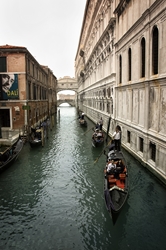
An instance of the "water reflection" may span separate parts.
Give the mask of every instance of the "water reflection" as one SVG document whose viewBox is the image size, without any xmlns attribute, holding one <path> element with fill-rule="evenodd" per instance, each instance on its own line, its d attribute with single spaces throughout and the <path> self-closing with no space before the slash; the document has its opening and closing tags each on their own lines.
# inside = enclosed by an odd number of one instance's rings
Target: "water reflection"
<svg viewBox="0 0 166 250">
<path fill-rule="evenodd" d="M 69 250 L 77 249 L 86 250 L 107 250 L 142 249 L 146 248 L 147 250 L 160 249 L 166 244 L 166 230 L 165 226 L 166 222 L 166 210 L 165 189 L 134 159 L 124 150 L 129 172 L 130 186 L 130 194 L 126 204 L 114 227 L 106 209 L 103 197 L 103 170 L 105 163 L 105 156 L 101 153 L 106 145 L 106 142 L 102 148 L 94 148 L 91 144 L 91 131 L 85 134 L 86 131 L 93 126 L 92 122 L 88 120 L 88 127 L 85 131 L 78 123 L 76 108 L 62 107 L 60 110 L 60 116 L 57 115 L 53 129 L 49 133 L 49 138 L 46 142 L 44 147 L 34 151 L 27 143 L 23 148 L 23 152 L 13 166 L 3 173 L 0 177 L 0 249 L 5 250 L 31 249 L 36 250 L 56 249 Z"/>
</svg>

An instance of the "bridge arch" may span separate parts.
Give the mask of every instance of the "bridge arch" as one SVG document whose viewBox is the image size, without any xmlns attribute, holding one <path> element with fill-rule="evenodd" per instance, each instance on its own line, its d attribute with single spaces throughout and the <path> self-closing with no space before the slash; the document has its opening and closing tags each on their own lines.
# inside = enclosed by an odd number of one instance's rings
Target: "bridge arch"
<svg viewBox="0 0 166 250">
<path fill-rule="evenodd" d="M 70 100 L 66 99 L 64 100 L 57 100 L 57 106 L 59 106 L 64 103 L 67 103 L 72 107 L 76 106 L 75 100 L 68 99 Z"/>
</svg>

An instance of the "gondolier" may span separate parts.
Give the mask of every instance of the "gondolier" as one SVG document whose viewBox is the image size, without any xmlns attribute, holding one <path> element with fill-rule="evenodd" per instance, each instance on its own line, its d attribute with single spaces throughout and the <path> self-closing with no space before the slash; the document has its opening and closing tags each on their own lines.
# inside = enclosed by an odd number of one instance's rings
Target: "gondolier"
<svg viewBox="0 0 166 250">
<path fill-rule="evenodd" d="M 116 130 L 113 134 L 113 138 L 115 146 L 115 150 L 120 151 L 121 150 L 120 147 L 121 142 L 120 144 L 121 138 L 121 133 L 119 125 L 118 127 L 117 125 Z"/>
<path fill-rule="evenodd" d="M 103 121 L 102 117 L 101 117 L 98 124 L 99 124 L 99 129 L 102 130 L 103 122 Z"/>
</svg>

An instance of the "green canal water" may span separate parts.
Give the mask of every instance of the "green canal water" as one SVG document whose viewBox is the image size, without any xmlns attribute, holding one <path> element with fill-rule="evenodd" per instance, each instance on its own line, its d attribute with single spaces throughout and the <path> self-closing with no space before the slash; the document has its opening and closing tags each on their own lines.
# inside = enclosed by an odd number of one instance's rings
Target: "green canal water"
<svg viewBox="0 0 166 250">
<path fill-rule="evenodd" d="M 118 219 L 117 223 L 113 225 L 105 206 L 103 196 L 103 171 L 105 164 L 105 156 L 101 153 L 104 148 L 93 148 L 91 144 L 92 131 L 86 132 L 95 125 L 88 119 L 88 128 L 81 128 L 78 122 L 76 109 L 72 107 L 60 107 L 60 116 L 57 115 L 53 129 L 49 133 L 49 137 L 44 146 L 37 149 L 32 149 L 28 143 L 25 144 L 20 156 L 12 166 L 0 175 L 0 250 L 116 250 L 140 250 L 144 249 L 149 250 L 162 250 L 166 249 L 166 189 L 145 169 L 129 154 L 123 150 L 128 166 L 130 185 L 130 193 L 127 202 Z"/>
</svg>

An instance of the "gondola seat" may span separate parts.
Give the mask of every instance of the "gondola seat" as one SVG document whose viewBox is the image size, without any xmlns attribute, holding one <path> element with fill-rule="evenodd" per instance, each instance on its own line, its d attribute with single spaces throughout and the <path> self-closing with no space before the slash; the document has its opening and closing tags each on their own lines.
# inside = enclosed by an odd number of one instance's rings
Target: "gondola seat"
<svg viewBox="0 0 166 250">
<path fill-rule="evenodd" d="M 111 177 L 112 175 L 109 177 L 108 178 L 108 182 L 110 187 L 114 187 L 112 186 L 116 185 L 116 179 Z"/>
<path fill-rule="evenodd" d="M 120 181 L 125 181 L 126 176 L 123 172 L 122 174 L 119 174 Z"/>
<path fill-rule="evenodd" d="M 116 180 L 116 184 L 119 188 L 124 189 L 125 187 L 125 182 L 120 180 Z"/>
</svg>

